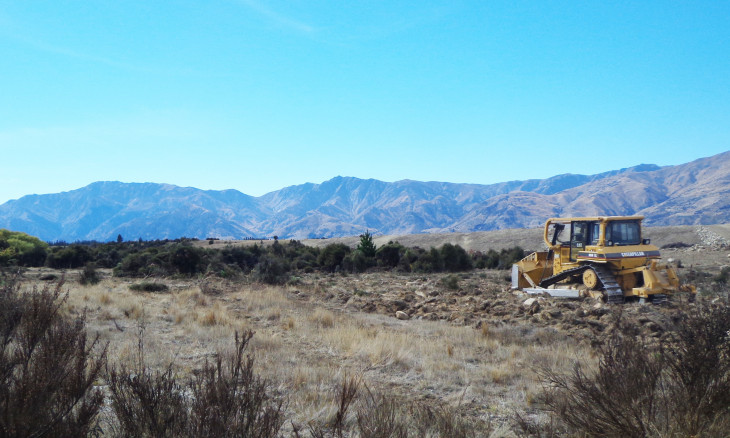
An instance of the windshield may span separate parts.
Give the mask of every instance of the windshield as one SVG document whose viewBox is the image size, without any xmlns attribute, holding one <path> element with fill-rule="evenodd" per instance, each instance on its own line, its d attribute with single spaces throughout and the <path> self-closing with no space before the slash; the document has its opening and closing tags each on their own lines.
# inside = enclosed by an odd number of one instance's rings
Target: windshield
<svg viewBox="0 0 730 438">
<path fill-rule="evenodd" d="M 615 245 L 637 245 L 641 243 L 640 226 L 638 221 L 619 221 L 617 222 L 611 222 L 607 224 L 606 231 L 606 241 L 614 244 Z"/>
</svg>

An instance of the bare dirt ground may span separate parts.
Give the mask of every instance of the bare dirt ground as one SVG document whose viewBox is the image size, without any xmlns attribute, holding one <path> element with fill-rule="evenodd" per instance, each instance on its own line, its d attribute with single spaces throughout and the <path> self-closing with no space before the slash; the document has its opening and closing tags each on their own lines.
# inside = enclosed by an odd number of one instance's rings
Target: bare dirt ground
<svg viewBox="0 0 730 438">
<path fill-rule="evenodd" d="M 629 304 L 611 307 L 590 299 L 576 300 L 538 298 L 531 306 L 524 305 L 529 296 L 509 290 L 508 271 L 478 270 L 461 274 L 415 274 L 376 271 L 358 275 L 328 274 L 307 274 L 295 279 L 291 285 L 276 287 L 252 283 L 247 280 L 227 281 L 211 278 L 179 279 L 146 279 L 165 283 L 171 290 L 159 293 L 135 292 L 128 287 L 139 280 L 111 277 L 111 272 L 104 272 L 105 279 L 96 286 L 80 286 L 77 271 L 61 272 L 40 269 L 25 271 L 26 287 L 40 286 L 43 274 L 65 275 L 69 298 L 65 309 L 74 316 L 86 313 L 89 330 L 109 342 L 110 361 L 127 361 L 134 357 L 141 335 L 149 365 L 162 367 L 172 361 L 181 376 L 193 372 L 220 351 L 232 348 L 234 331 L 249 328 L 257 331 L 251 346 L 259 373 L 270 380 L 276 392 L 286 398 L 289 418 L 296 423 L 330 419 L 336 411 L 334 391 L 346 376 L 360 376 L 372 390 L 422 402 L 445 402 L 476 418 L 490 423 L 496 431 L 511 424 L 515 412 L 524 412 L 528 417 L 546 420 L 537 407 L 541 386 L 537 371 L 543 367 L 568 370 L 574 361 L 594 362 L 592 346 L 601 343 L 618 317 L 634 321 L 637 328 L 660 342 L 676 314 L 688 306 L 686 295 L 676 295 L 668 306 Z M 680 276 L 699 279 L 701 299 L 713 299 L 718 294 L 727 294 L 727 289 L 714 286 L 710 278 L 730 263 L 730 249 L 722 239 L 730 239 L 730 225 L 706 227 L 649 228 L 647 233 L 656 245 L 683 242 L 688 247 L 662 250 L 663 256 L 681 264 Z M 473 250 L 507 247 L 539 248 L 541 230 L 510 230 L 487 233 L 377 237 L 378 246 L 393 238 L 405 245 L 436 246 L 448 241 Z M 331 244 L 335 239 L 304 242 L 308 244 Z M 697 277 L 698 270 L 708 275 Z"/>
</svg>

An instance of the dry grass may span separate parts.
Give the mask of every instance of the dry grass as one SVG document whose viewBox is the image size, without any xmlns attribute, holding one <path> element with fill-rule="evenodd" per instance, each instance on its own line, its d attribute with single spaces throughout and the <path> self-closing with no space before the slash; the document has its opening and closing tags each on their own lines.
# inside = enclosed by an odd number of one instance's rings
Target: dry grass
<svg viewBox="0 0 730 438">
<path fill-rule="evenodd" d="M 234 331 L 249 328 L 256 332 L 249 349 L 256 356 L 256 371 L 273 382 L 278 391 L 287 395 L 291 417 L 298 422 L 328 418 L 335 410 L 335 390 L 345 376 L 360 375 L 370 387 L 419 398 L 435 396 L 456 405 L 466 403 L 499 418 L 507 419 L 514 408 L 527 408 L 541 389 L 533 368 L 546 365 L 565 368 L 577 357 L 585 356 L 588 349 L 545 329 L 536 328 L 528 333 L 518 327 L 484 323 L 478 328 L 439 321 L 416 320 L 400 321 L 390 316 L 364 313 L 324 304 L 288 288 L 253 285 L 228 285 L 220 295 L 204 295 L 194 283 L 171 285 L 169 294 L 130 292 L 126 283 L 117 279 L 107 279 L 94 286 L 83 288 L 68 286 L 70 296 L 67 305 L 70 312 L 88 311 L 89 329 L 110 342 L 109 357 L 114 361 L 132 361 L 139 341 L 140 327 L 144 327 L 145 358 L 151 366 L 163 366 L 174 361 L 177 372 L 184 374 L 199 368 L 217 352 L 231 348 Z M 328 286 L 318 286 L 325 292 Z"/>
</svg>

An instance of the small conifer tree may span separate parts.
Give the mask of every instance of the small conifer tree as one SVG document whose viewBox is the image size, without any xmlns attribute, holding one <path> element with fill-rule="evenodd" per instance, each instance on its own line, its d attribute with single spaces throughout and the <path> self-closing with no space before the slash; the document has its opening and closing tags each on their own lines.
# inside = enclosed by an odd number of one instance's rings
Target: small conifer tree
<svg viewBox="0 0 730 438">
<path fill-rule="evenodd" d="M 360 242 L 358 245 L 357 250 L 367 257 L 375 257 L 376 251 L 376 246 L 373 241 L 372 236 L 367 229 L 364 234 L 360 235 Z"/>
</svg>

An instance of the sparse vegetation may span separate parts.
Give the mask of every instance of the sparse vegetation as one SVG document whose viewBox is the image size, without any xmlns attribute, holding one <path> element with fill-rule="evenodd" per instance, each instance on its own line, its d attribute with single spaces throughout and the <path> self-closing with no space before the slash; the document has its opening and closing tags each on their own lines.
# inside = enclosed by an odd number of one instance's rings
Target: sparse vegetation
<svg viewBox="0 0 730 438">
<path fill-rule="evenodd" d="M 206 361 L 199 373 L 187 379 L 178 378 L 174 372 L 172 363 L 163 371 L 149 369 L 144 359 L 143 332 L 140 336 L 136 365 L 131 369 L 124 365 L 107 368 L 107 376 L 115 419 L 110 427 L 116 437 L 225 437 L 234 436 L 258 438 L 273 438 L 277 436 L 284 420 L 283 400 L 272 396 L 267 381 L 260 378 L 253 372 L 254 359 L 245 353 L 254 332 L 248 331 L 240 335 L 236 332 L 234 352 L 229 355 L 218 355 L 213 363 Z"/>
<path fill-rule="evenodd" d="M 64 316 L 61 310 L 66 298 L 61 292 L 62 283 L 21 293 L 19 284 L 12 280 L 0 285 L 0 435 L 13 437 L 56 436 L 88 436 L 96 427 L 96 419 L 103 402 L 103 393 L 93 385 L 100 375 L 107 349 L 99 343 L 98 338 L 88 339 L 83 318 L 75 320 Z"/>
<path fill-rule="evenodd" d="M 530 306 L 523 305 L 525 298 L 508 293 L 505 268 L 524 254 L 521 248 L 478 253 L 451 244 L 425 249 L 392 242 L 376 247 L 374 257 L 341 244 L 316 248 L 295 241 L 251 242 L 243 246 L 182 240 L 166 242 L 131 241 L 110 244 L 54 245 L 48 249 L 63 270 L 83 259 L 94 264 L 100 283 L 74 286 L 76 278 L 83 284 L 87 269 L 63 273 L 48 267 L 23 270 L 29 293 L 35 283 L 40 290 L 58 287 L 40 279 L 70 278 L 69 295 L 57 312 L 69 321 L 82 321 L 89 333 L 97 333 L 109 344 L 107 373 L 99 373 L 94 382 L 117 407 L 99 410 L 82 436 L 223 436 L 222 430 L 235 431 L 243 420 L 221 406 L 235 406 L 241 393 L 225 393 L 235 366 L 261 384 L 262 412 L 272 412 L 268 436 L 332 437 L 377 436 L 412 437 L 650 435 L 654 436 L 715 436 L 727 423 L 727 348 L 722 336 L 727 316 L 719 311 L 727 286 L 722 280 L 727 253 L 715 254 L 716 265 L 696 264 L 700 254 L 677 249 L 688 267 L 679 272 L 686 282 L 691 275 L 704 291 L 694 308 L 681 296 L 665 307 L 626 305 L 619 308 L 583 301 L 538 299 Z M 601 431 L 579 423 L 581 415 L 602 419 L 593 399 L 633 418 L 617 427 L 604 422 Z M 235 359 L 243 340 L 232 342 L 230 333 L 257 330 L 257 336 L 246 339 L 242 362 Z M 143 355 L 134 327 L 147 326 Z M 621 376 L 623 383 L 610 386 L 601 376 Z M 117 402 L 110 394 L 114 385 L 121 388 Z M 567 402 L 585 403 L 585 408 L 562 404 Z M 7 277 L 0 277 L 0 285 L 9 284 Z"/>
<path fill-rule="evenodd" d="M 542 371 L 547 384 L 546 404 L 550 412 L 562 421 L 575 433 L 586 433 L 593 436 L 650 437 L 679 436 L 721 436 L 730 430 L 730 308 L 725 302 L 718 305 L 701 304 L 678 316 L 677 324 L 665 341 L 659 344 L 636 334 L 636 326 L 620 320 L 613 334 L 599 350 L 598 368 L 594 371 L 578 362 L 568 374 L 548 369 Z"/>
<path fill-rule="evenodd" d="M 79 282 L 83 285 L 91 285 L 99 283 L 101 279 L 94 263 L 87 263 L 80 275 Z"/>
<path fill-rule="evenodd" d="M 140 283 L 135 283 L 130 285 L 129 288 L 131 290 L 141 292 L 164 292 L 169 289 L 167 285 L 163 283 L 155 282 L 142 282 Z"/>
</svg>

